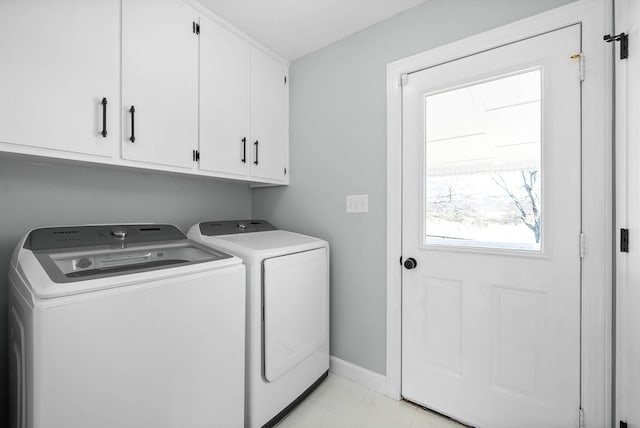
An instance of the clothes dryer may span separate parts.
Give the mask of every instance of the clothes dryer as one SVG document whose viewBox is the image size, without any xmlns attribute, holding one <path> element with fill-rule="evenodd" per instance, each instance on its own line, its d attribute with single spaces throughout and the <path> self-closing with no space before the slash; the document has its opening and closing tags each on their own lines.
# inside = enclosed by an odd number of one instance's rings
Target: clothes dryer
<svg viewBox="0 0 640 428">
<path fill-rule="evenodd" d="M 242 258 L 247 268 L 247 318 L 246 427 L 256 428 L 273 426 L 327 376 L 329 367 L 329 244 L 324 240 L 292 232 L 279 230 L 264 220 L 204 222 L 193 226 L 187 234 L 190 238 Z"/>
</svg>

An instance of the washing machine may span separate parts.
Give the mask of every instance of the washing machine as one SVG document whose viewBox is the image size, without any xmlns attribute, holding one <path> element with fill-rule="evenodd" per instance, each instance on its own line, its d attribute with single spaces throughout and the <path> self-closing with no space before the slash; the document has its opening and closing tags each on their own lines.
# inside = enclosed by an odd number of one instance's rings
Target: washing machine
<svg viewBox="0 0 640 428">
<path fill-rule="evenodd" d="M 329 247 L 326 241 L 308 236 L 278 229 L 264 220 L 241 220 L 203 222 L 193 226 L 187 234 L 190 238 L 239 257 L 244 260 L 247 270 L 247 308 L 246 427 L 253 428 L 273 426 L 307 395 L 327 376 L 329 367 Z"/>
<path fill-rule="evenodd" d="M 239 258 L 191 241 L 173 225 L 145 224 L 141 225 L 109 225 L 40 228 L 29 232 L 17 246 L 10 267 L 10 347 L 12 428 L 203 428 L 244 426 L 245 292 L 245 267 Z"/>
</svg>

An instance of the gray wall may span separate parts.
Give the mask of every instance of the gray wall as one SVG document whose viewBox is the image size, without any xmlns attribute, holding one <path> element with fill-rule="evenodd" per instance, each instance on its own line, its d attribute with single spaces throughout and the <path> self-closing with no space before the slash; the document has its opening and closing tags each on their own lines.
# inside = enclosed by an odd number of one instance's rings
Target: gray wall
<svg viewBox="0 0 640 428">
<path fill-rule="evenodd" d="M 570 2 L 566 0 L 430 0 L 421 5 L 294 62 L 290 70 L 291 142 L 291 185 L 286 188 L 255 189 L 253 193 L 253 217 L 269 219 L 279 227 L 323 237 L 332 245 L 331 299 L 331 351 L 333 355 L 384 375 L 386 368 L 386 142 L 386 64 L 403 58 Z M 345 194 L 369 194 L 369 214 L 345 214 Z"/>
<path fill-rule="evenodd" d="M 164 222 L 177 225 L 184 231 L 196 222 L 208 219 L 250 218 L 251 214 L 251 191 L 247 185 L 223 183 L 205 179 L 188 178 L 177 176 L 144 174 L 131 171 L 82 167 L 36 165 L 14 160 L 0 159 L 0 386 L 0 426 L 8 426 L 8 339 L 7 312 L 8 288 L 7 273 L 11 254 L 19 238 L 31 228 L 40 226 L 74 224 L 134 222 Z"/>
</svg>

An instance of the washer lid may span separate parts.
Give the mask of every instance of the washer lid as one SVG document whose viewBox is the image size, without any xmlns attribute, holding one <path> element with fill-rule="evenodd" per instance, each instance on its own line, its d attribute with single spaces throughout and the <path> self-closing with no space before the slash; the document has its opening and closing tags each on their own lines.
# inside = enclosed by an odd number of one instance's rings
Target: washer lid
<svg viewBox="0 0 640 428">
<path fill-rule="evenodd" d="M 188 240 L 184 234 L 172 225 L 117 225 L 113 226 L 84 226 L 36 229 L 26 237 L 23 249 L 31 251 L 51 280 L 56 283 L 68 283 L 150 271 L 232 258 L 231 255 L 209 248 Z"/>
</svg>

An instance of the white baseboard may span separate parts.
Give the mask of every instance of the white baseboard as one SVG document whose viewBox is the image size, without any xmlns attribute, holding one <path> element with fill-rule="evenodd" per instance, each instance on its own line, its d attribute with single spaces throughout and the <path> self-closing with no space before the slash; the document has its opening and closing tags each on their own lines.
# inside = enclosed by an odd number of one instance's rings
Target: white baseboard
<svg viewBox="0 0 640 428">
<path fill-rule="evenodd" d="M 350 380 L 376 392 L 385 395 L 387 394 L 386 381 L 386 376 L 377 373 L 331 355 L 330 358 L 330 372 Z"/>
</svg>

